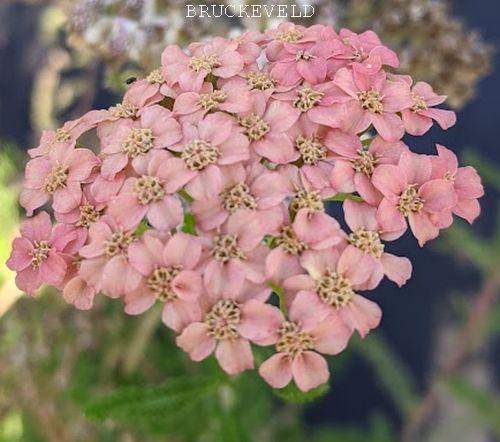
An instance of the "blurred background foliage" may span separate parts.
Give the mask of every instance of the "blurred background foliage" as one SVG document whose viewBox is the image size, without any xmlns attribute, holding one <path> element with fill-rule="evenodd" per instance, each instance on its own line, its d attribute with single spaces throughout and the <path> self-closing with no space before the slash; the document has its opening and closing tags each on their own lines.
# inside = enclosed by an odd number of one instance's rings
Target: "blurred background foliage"
<svg viewBox="0 0 500 442">
<path fill-rule="evenodd" d="M 475 228 L 458 222 L 422 254 L 408 239 L 398 252 L 409 254 L 416 265 L 414 279 L 401 291 L 384 284 L 377 295 L 386 314 L 383 326 L 363 341 L 355 338 L 347 351 L 329 360 L 333 377 L 330 385 L 303 395 L 294 386 L 274 392 L 253 372 L 230 378 L 221 373 L 213 359 L 194 365 L 175 347 L 171 333 L 159 322 L 159 312 L 155 309 L 140 317 L 125 316 L 120 303 L 101 297 L 92 311 L 82 313 L 67 306 L 58 294 L 46 288 L 35 300 L 20 296 L 5 265 L 22 214 L 17 203 L 26 148 L 35 144 L 42 128 L 54 128 L 94 107 L 104 107 L 116 103 L 128 77 L 140 76 L 157 66 L 162 48 L 168 43 L 186 44 L 213 34 L 231 36 L 245 29 L 262 29 L 271 24 L 265 20 L 186 20 L 183 0 L 3 0 L 0 6 L 0 65 L 8 67 L 0 73 L 0 350 L 0 441 L 57 442 L 100 441 L 247 441 L 390 442 L 395 441 L 476 442 L 500 440 L 499 358 L 500 312 L 499 304 L 500 224 L 498 217 L 498 195 L 500 191 L 500 165 L 482 153 L 481 145 L 459 153 L 463 163 L 475 166 L 485 181 L 488 196 L 483 200 L 483 217 Z M 494 49 L 454 14 L 450 3 L 438 0 L 309 0 L 317 9 L 313 21 L 361 31 L 372 27 L 401 56 L 401 71 L 430 82 L 439 93 L 449 94 L 451 107 L 462 109 L 475 98 L 480 80 L 491 70 Z M 256 361 L 265 359 L 266 350 L 258 350 Z"/>
</svg>

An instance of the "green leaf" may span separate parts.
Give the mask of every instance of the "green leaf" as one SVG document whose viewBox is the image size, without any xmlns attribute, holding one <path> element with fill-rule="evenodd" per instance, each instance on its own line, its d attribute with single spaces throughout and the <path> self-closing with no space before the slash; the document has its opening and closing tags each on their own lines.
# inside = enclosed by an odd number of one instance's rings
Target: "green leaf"
<svg viewBox="0 0 500 442">
<path fill-rule="evenodd" d="M 330 388 L 328 383 L 323 384 L 318 387 L 308 391 L 309 392 L 302 392 L 294 383 L 290 383 L 289 385 L 281 389 L 274 389 L 272 390 L 275 395 L 281 399 L 286 402 L 297 404 L 302 404 L 311 402 L 323 396 L 328 392 Z"/>
<path fill-rule="evenodd" d="M 177 192 L 185 201 L 189 203 L 193 202 L 193 198 L 188 192 L 183 189 L 182 189 Z"/>
<path fill-rule="evenodd" d="M 141 236 L 147 231 L 151 228 L 147 222 L 143 221 L 141 221 L 141 222 L 137 227 L 134 232 L 134 236 L 139 237 Z"/>
<path fill-rule="evenodd" d="M 183 224 L 181 228 L 182 232 L 193 235 L 197 236 L 196 229 L 196 222 L 194 217 L 190 212 L 186 212 L 184 216 Z"/>
<path fill-rule="evenodd" d="M 279 300 L 279 307 L 281 311 L 282 311 L 284 315 L 287 315 L 287 310 L 285 302 L 285 296 L 283 288 L 277 284 L 273 283 L 272 281 L 268 281 L 268 285 L 272 288 L 273 291 L 277 296 Z"/>
<path fill-rule="evenodd" d="M 328 202 L 342 202 L 348 199 L 357 202 L 362 202 L 364 201 L 362 197 L 353 194 L 345 193 L 339 193 L 323 201 Z"/>
</svg>

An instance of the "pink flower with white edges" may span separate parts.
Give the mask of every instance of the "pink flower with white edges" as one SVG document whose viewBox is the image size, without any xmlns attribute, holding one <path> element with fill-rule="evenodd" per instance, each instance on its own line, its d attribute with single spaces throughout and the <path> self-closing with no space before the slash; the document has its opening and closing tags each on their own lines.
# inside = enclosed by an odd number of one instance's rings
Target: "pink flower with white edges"
<svg viewBox="0 0 500 442">
<path fill-rule="evenodd" d="M 195 173 L 177 176 L 180 159 L 173 157 L 168 151 L 156 150 L 147 155 L 137 158 L 134 162 L 134 170 L 138 176 L 127 178 L 117 196 L 109 203 L 107 213 L 113 217 L 123 228 L 127 230 L 136 228 L 145 217 L 151 226 L 161 231 L 169 231 L 183 222 L 183 209 L 179 197 L 174 195 Z"/>
<path fill-rule="evenodd" d="M 254 367 L 254 361 L 250 341 L 267 342 L 273 331 L 276 308 L 255 299 L 244 301 L 240 300 L 241 290 L 223 290 L 214 294 L 207 287 L 208 295 L 205 301 L 201 320 L 189 324 L 176 339 L 177 345 L 187 352 L 192 360 L 199 361 L 205 359 L 215 351 L 215 356 L 222 369 L 232 376 L 243 371 Z"/>
<path fill-rule="evenodd" d="M 198 300 L 202 292 L 202 279 L 201 274 L 197 269 L 201 258 L 202 246 L 200 239 L 194 236 L 179 232 L 167 239 L 166 243 L 153 234 L 146 232 L 140 240 L 131 244 L 129 250 L 130 263 L 143 277 L 137 289 L 127 292 L 124 298 L 126 313 L 134 315 L 141 314 L 150 308 L 158 301 L 164 304 L 162 312 L 162 319 L 163 323 L 179 333 L 188 323 L 201 320 L 201 311 Z"/>
<path fill-rule="evenodd" d="M 371 275 L 366 286 L 371 287 L 376 286 L 382 279 L 384 275 L 400 287 L 406 283 L 411 276 L 412 268 L 411 262 L 408 258 L 396 256 L 385 251 L 385 246 L 382 241 L 389 241 L 396 237 L 400 236 L 400 232 L 392 233 L 386 233 L 380 227 L 376 219 L 376 215 L 377 209 L 365 203 L 359 203 L 347 199 L 343 204 L 345 220 L 348 226 L 352 232 L 348 236 L 349 247 L 353 247 L 360 256 L 360 262 L 363 254 L 370 258 L 369 262 L 363 261 L 371 267 Z"/>
<path fill-rule="evenodd" d="M 223 85 L 220 89 L 215 89 L 211 83 L 204 83 L 200 91 L 193 91 L 181 93 L 176 99 L 173 108 L 173 112 L 183 118 L 183 121 L 188 121 L 195 124 L 200 120 L 208 113 L 214 111 L 221 111 L 231 113 L 236 113 L 247 112 L 251 106 L 251 95 L 248 89 L 238 81 L 229 81 Z"/>
<path fill-rule="evenodd" d="M 432 126 L 434 119 L 444 131 L 455 125 L 456 121 L 456 113 L 450 110 L 440 109 L 433 108 L 446 100 L 447 96 L 441 95 L 437 95 L 429 84 L 420 81 L 415 84 L 411 90 L 411 94 L 412 104 L 401 112 L 402 119 L 406 132 L 415 136 L 420 136 L 426 133 Z M 395 76 L 395 78 L 406 83 L 411 87 L 413 80 L 408 76 Z"/>
<path fill-rule="evenodd" d="M 94 168 L 99 165 L 99 160 L 91 150 L 80 148 L 69 148 L 64 145 L 59 145 L 50 151 L 48 155 L 35 158 L 29 161 L 26 166 L 24 183 L 20 198 L 21 205 L 26 209 L 28 216 L 32 215 L 34 210 L 42 206 L 52 199 L 52 206 L 55 211 L 63 213 L 68 213 L 80 204 L 82 197 L 81 185 L 88 181 Z"/>
<path fill-rule="evenodd" d="M 78 273 L 83 280 L 97 291 L 102 291 L 107 295 L 113 298 L 118 298 L 137 288 L 141 280 L 141 276 L 130 264 L 128 253 L 129 245 L 136 239 L 132 231 L 127 231 L 120 227 L 111 216 L 103 216 L 100 220 L 92 225 L 89 230 L 89 242 L 80 249 L 79 253 L 82 258 Z"/>
<path fill-rule="evenodd" d="M 443 178 L 448 180 L 453 184 L 453 188 L 457 198 L 456 205 L 452 208 L 452 212 L 471 223 L 479 216 L 481 208 L 478 201 L 484 194 L 484 189 L 481 183 L 481 179 L 476 170 L 472 166 L 462 167 L 458 167 L 458 160 L 455 154 L 444 146 L 438 144 L 437 147 L 438 156 L 431 156 L 432 166 L 432 178 Z"/>
<path fill-rule="evenodd" d="M 378 134 L 387 141 L 398 141 L 404 134 L 403 122 L 397 113 L 411 106 L 412 102 L 409 87 L 406 83 L 399 81 L 391 81 L 386 79 L 386 73 L 380 70 L 377 74 L 369 75 L 354 72 L 346 68 L 342 68 L 335 74 L 334 83 L 345 93 L 345 97 L 341 99 L 338 111 L 342 114 L 340 128 L 350 133 L 357 134 L 364 131 L 373 125 Z"/>
<path fill-rule="evenodd" d="M 368 31 L 358 34 L 346 29 L 342 29 L 339 34 L 338 49 L 332 59 L 328 60 L 328 72 L 332 79 L 337 70 L 342 67 L 351 65 L 353 69 L 364 74 L 374 74 L 380 71 L 384 65 L 390 66 L 395 68 L 399 67 L 399 61 L 397 55 L 391 50 L 382 44 L 377 35 L 372 31 Z"/>
<path fill-rule="evenodd" d="M 378 136 L 363 145 L 358 137 L 343 132 L 339 130 L 329 131 L 324 143 L 329 149 L 338 155 L 334 162 L 333 168 L 330 177 L 332 187 L 338 192 L 345 193 L 357 192 L 365 201 L 372 205 L 378 205 L 382 197 L 381 193 L 372 185 L 372 176 L 377 167 L 383 164 L 397 164 L 402 153 L 410 151 L 402 141 L 388 142 Z"/>
<path fill-rule="evenodd" d="M 221 111 L 208 115 L 196 124 L 184 123 L 182 127 L 183 136 L 179 143 L 171 147 L 172 151 L 180 153 L 180 160 L 177 165 L 177 169 L 175 173 L 176 179 L 185 182 L 188 177 L 186 188 L 187 192 L 195 199 L 206 199 L 217 195 L 222 189 L 222 172 L 221 167 L 245 161 L 249 159 L 248 141 L 237 127 L 235 121 Z"/>
<path fill-rule="evenodd" d="M 229 78 L 235 76 L 243 69 L 244 63 L 244 58 L 237 51 L 238 47 L 238 43 L 217 36 L 205 44 L 199 43 L 189 45 L 189 51 L 193 55 L 189 56 L 176 45 L 167 46 L 162 55 L 162 63 L 163 75 L 169 85 L 174 85 L 178 83 L 185 90 L 195 90 L 200 88 L 206 76 L 209 74 L 222 78 Z"/>
<path fill-rule="evenodd" d="M 381 310 L 377 304 L 357 294 L 356 290 L 366 290 L 375 288 L 379 281 L 369 281 L 372 271 L 370 256 L 358 254 L 355 248 L 346 247 L 341 254 L 335 249 L 330 248 L 318 251 L 305 251 L 300 258 L 300 264 L 306 270 L 308 274 L 300 274 L 289 277 L 283 282 L 288 304 L 292 303 L 300 294 L 305 292 L 315 296 L 326 306 L 330 308 L 330 316 L 343 322 L 352 330 L 357 330 L 361 337 L 365 337 L 368 332 L 379 325 L 382 314 Z"/>
<path fill-rule="evenodd" d="M 102 150 L 103 158 L 101 173 L 105 179 L 111 180 L 130 163 L 134 164 L 139 158 L 156 149 L 164 149 L 170 147 L 181 139 L 182 135 L 180 124 L 173 117 L 173 113 L 159 105 L 154 105 L 144 109 L 137 121 L 124 120 L 112 126 L 106 126 L 104 131 L 98 131 L 103 146 Z"/>
<path fill-rule="evenodd" d="M 254 95 L 253 105 L 250 111 L 238 117 L 239 124 L 243 128 L 243 132 L 249 141 L 251 150 L 261 156 L 277 164 L 284 164 L 293 160 L 297 156 L 292 141 L 286 133 L 299 118 L 300 111 L 285 102 L 269 99 L 263 91 Z"/>
<path fill-rule="evenodd" d="M 407 225 L 407 218 L 410 227 L 421 247 L 428 241 L 438 236 L 440 228 L 448 227 L 452 220 L 451 212 L 457 201 L 452 182 L 445 179 L 432 179 L 432 162 L 430 156 L 411 153 L 403 153 L 397 165 L 381 165 L 375 171 L 372 178 L 372 183 L 384 196 L 377 210 L 377 221 L 383 230 L 389 232 L 405 232 Z"/>
<path fill-rule="evenodd" d="M 75 229 L 69 229 L 61 225 L 52 226 L 50 217 L 46 212 L 42 212 L 32 218 L 25 220 L 21 225 L 20 229 L 21 237 L 14 239 L 11 254 L 7 262 L 7 267 L 17 273 L 16 284 L 20 289 L 31 295 L 44 283 L 59 287 L 64 280 L 67 271 L 66 250 L 69 243 L 75 240 L 77 235 Z"/>
<path fill-rule="evenodd" d="M 344 350 L 351 335 L 351 329 L 337 318 L 328 317 L 328 312 L 314 294 L 306 292 L 300 292 L 290 306 L 289 319 L 285 318 L 279 310 L 275 310 L 272 320 L 274 327 L 271 343 L 275 345 L 276 353 L 259 366 L 259 373 L 273 388 L 282 388 L 289 384 L 293 379 L 299 389 L 305 392 L 328 381 L 329 373 L 327 362 L 321 354 L 335 355 Z"/>
<path fill-rule="evenodd" d="M 222 177 L 222 191 L 215 197 L 203 199 L 197 199 L 192 202 L 192 212 L 196 219 L 198 226 L 205 231 L 217 228 L 226 221 L 231 214 L 243 209 L 248 209 L 254 211 L 264 220 L 276 219 L 275 224 L 280 225 L 282 221 L 282 210 L 280 206 L 285 198 L 291 195 L 290 185 L 285 176 L 276 171 L 271 171 L 259 163 L 252 163 L 245 168 L 242 164 L 236 164 L 224 167 Z M 274 230 L 271 226 L 269 232 Z"/>
</svg>

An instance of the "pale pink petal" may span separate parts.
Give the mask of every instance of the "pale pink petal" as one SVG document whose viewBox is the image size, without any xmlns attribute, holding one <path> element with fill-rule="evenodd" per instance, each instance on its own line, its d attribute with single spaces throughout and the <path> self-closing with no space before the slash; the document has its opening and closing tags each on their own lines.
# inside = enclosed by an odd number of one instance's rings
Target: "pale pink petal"
<svg viewBox="0 0 500 442">
<path fill-rule="evenodd" d="M 330 375 L 327 363 L 324 357 L 314 352 L 307 351 L 295 357 L 292 363 L 292 368 L 293 378 L 297 386 L 301 391 L 306 392 L 327 382 Z"/>
<path fill-rule="evenodd" d="M 412 265 L 409 259 L 404 257 L 400 257 L 393 255 L 389 253 L 383 253 L 380 259 L 383 266 L 384 274 L 392 281 L 396 283 L 400 287 L 404 285 L 408 280 L 411 276 L 412 270 Z"/>
<path fill-rule="evenodd" d="M 241 306 L 241 322 L 238 324 L 237 329 L 241 336 L 259 345 L 264 346 L 274 344 L 278 338 L 278 330 L 281 323 L 285 320 L 280 310 L 275 307 L 256 300 L 250 300 Z"/>
<path fill-rule="evenodd" d="M 183 350 L 189 354 L 190 358 L 194 361 L 200 361 L 206 358 L 214 351 L 216 344 L 215 339 L 207 335 L 208 327 L 205 323 L 195 322 L 188 325 L 176 339 L 176 344 Z"/>
<path fill-rule="evenodd" d="M 215 355 L 222 369 L 232 376 L 246 370 L 254 368 L 253 356 L 250 344 L 246 339 L 239 338 L 234 340 L 225 340 L 219 341 L 216 348 Z"/>
<path fill-rule="evenodd" d="M 282 388 L 289 384 L 292 379 L 292 362 L 289 357 L 282 353 L 277 353 L 272 356 L 261 364 L 259 368 L 259 374 L 264 380 L 274 388 Z"/>
</svg>

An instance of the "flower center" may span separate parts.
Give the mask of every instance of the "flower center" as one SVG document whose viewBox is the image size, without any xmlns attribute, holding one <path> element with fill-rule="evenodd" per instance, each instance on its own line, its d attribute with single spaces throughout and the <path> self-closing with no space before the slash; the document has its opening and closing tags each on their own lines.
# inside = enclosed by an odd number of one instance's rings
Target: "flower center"
<svg viewBox="0 0 500 442">
<path fill-rule="evenodd" d="M 337 309 L 339 309 L 347 305 L 351 302 L 354 293 L 350 281 L 343 276 L 338 274 L 335 272 L 327 271 L 320 279 L 316 281 L 316 292 L 323 302 Z"/>
<path fill-rule="evenodd" d="M 412 92 L 411 95 L 412 100 L 413 98 L 413 104 L 411 108 L 409 109 L 414 113 L 416 113 L 422 110 L 426 110 L 428 107 L 424 97 L 418 95 Z"/>
<path fill-rule="evenodd" d="M 58 188 L 65 187 L 68 176 L 68 172 L 69 170 L 68 166 L 62 165 L 54 166 L 50 173 L 49 173 L 45 179 L 43 189 L 46 193 L 53 194 Z"/>
<path fill-rule="evenodd" d="M 241 322 L 241 312 L 237 303 L 230 299 L 225 299 L 223 300 L 219 300 L 205 316 L 204 321 L 209 327 L 207 334 L 218 340 L 233 340 L 238 338 L 239 334 L 236 327 Z"/>
<path fill-rule="evenodd" d="M 151 71 L 146 78 L 146 81 L 151 84 L 162 84 L 165 82 L 161 69 L 156 69 L 152 71 Z"/>
<path fill-rule="evenodd" d="M 165 191 L 158 177 L 152 176 L 148 176 L 144 175 L 139 178 L 136 181 L 133 189 L 140 204 L 143 205 L 147 205 L 152 203 L 161 201 L 165 195 Z"/>
<path fill-rule="evenodd" d="M 304 190 L 306 189 L 301 189 L 293 196 L 290 202 L 290 208 L 292 212 L 297 213 L 301 209 L 305 208 L 310 210 L 314 212 L 321 212 L 325 211 L 323 202 L 320 196 L 320 192 L 316 190 L 310 191 Z"/>
<path fill-rule="evenodd" d="M 114 117 L 121 118 L 134 118 L 139 110 L 138 107 L 128 102 L 122 102 L 124 103 L 119 103 L 114 107 L 111 110 L 111 112 Z"/>
<path fill-rule="evenodd" d="M 43 262 L 48 258 L 51 248 L 47 241 L 33 241 L 33 249 L 31 253 L 30 253 L 32 258 L 31 261 L 31 266 L 36 269 L 40 267 Z"/>
<path fill-rule="evenodd" d="M 250 141 L 258 141 L 262 139 L 270 130 L 270 126 L 267 122 L 257 115 L 253 113 L 249 114 L 249 115 L 239 118 L 239 124 L 245 129 L 244 133 Z"/>
<path fill-rule="evenodd" d="M 181 266 L 171 266 L 169 267 L 157 267 L 149 277 L 146 282 L 146 286 L 152 291 L 157 299 L 162 302 L 174 301 L 177 297 L 172 287 L 172 282 L 174 279 L 181 271 Z"/>
<path fill-rule="evenodd" d="M 308 61 L 314 58 L 315 58 L 312 54 L 307 51 L 298 51 L 296 55 L 296 61 L 305 60 L 303 61 Z"/>
<path fill-rule="evenodd" d="M 56 142 L 68 142 L 71 140 L 71 136 L 69 132 L 62 128 L 60 128 L 56 130 L 55 134 L 55 138 L 54 138 Z"/>
<path fill-rule="evenodd" d="M 87 228 L 92 224 L 97 221 L 100 217 L 100 213 L 93 205 L 89 204 L 84 204 L 79 207 L 80 216 L 76 226 Z"/>
<path fill-rule="evenodd" d="M 315 106 L 320 102 L 324 95 L 322 92 L 316 91 L 309 87 L 302 87 L 298 92 L 298 97 L 294 100 L 293 105 L 294 107 L 299 109 L 301 112 L 305 112 L 309 110 Z"/>
<path fill-rule="evenodd" d="M 423 206 L 423 200 L 418 196 L 417 185 L 415 184 L 409 184 L 405 189 L 399 197 L 397 205 L 398 210 L 406 217 L 413 213 L 419 213 Z"/>
<path fill-rule="evenodd" d="M 219 104 L 224 102 L 227 97 L 227 93 L 222 90 L 216 90 L 211 93 L 201 94 L 198 103 L 204 110 L 209 111 L 217 108 Z"/>
<path fill-rule="evenodd" d="M 308 333 L 300 331 L 300 327 L 298 323 L 289 321 L 284 321 L 280 327 L 279 332 L 279 338 L 276 344 L 276 348 L 277 352 L 284 353 L 290 357 L 294 358 L 306 351 L 313 349 L 314 339 L 312 335 Z"/>
<path fill-rule="evenodd" d="M 129 134 L 122 143 L 122 151 L 130 158 L 135 158 L 146 153 L 153 148 L 153 135 L 151 129 L 147 128 L 132 128 Z"/>
<path fill-rule="evenodd" d="M 118 255 L 122 255 L 127 253 L 128 247 L 134 239 L 133 235 L 130 233 L 126 233 L 122 231 L 118 231 L 113 233 L 109 239 L 104 243 L 105 247 L 105 253 L 108 258 L 111 258 Z"/>
<path fill-rule="evenodd" d="M 188 169 L 195 171 L 195 170 L 199 171 L 203 169 L 208 165 L 216 163 L 220 155 L 220 153 L 217 147 L 204 140 L 195 139 L 187 144 L 181 154 L 181 157 L 184 161 Z"/>
<path fill-rule="evenodd" d="M 198 72 L 201 70 L 205 70 L 210 72 L 213 68 L 219 67 L 221 64 L 216 54 L 212 54 L 208 55 L 205 55 L 197 57 L 195 56 L 190 58 L 189 67 Z"/>
<path fill-rule="evenodd" d="M 223 208 L 231 214 L 236 212 L 237 210 L 245 208 L 255 210 L 257 206 L 255 198 L 251 195 L 249 186 L 245 183 L 242 182 L 235 185 L 228 189 L 224 190 L 221 194 L 223 201 Z"/>
<path fill-rule="evenodd" d="M 285 32 L 279 32 L 276 36 L 277 39 L 284 42 L 293 43 L 298 41 L 303 38 L 303 34 L 298 30 L 297 29 L 293 29 Z"/>
<path fill-rule="evenodd" d="M 316 165 L 320 161 L 325 159 L 327 155 L 327 150 L 325 146 L 320 143 L 315 135 L 311 138 L 307 138 L 301 135 L 296 138 L 295 143 L 296 148 L 298 149 L 305 164 Z"/>
<path fill-rule="evenodd" d="M 383 110 L 383 105 L 381 101 L 383 97 L 381 96 L 379 91 L 378 91 L 372 89 L 367 91 L 361 91 L 357 93 L 358 97 L 358 101 L 359 101 L 363 109 L 367 110 L 375 114 L 382 114 Z"/>
<path fill-rule="evenodd" d="M 249 72 L 246 77 L 248 86 L 252 89 L 264 90 L 272 88 L 275 86 L 275 82 L 264 72 Z"/>
<path fill-rule="evenodd" d="M 277 238 L 276 243 L 277 245 L 282 247 L 286 253 L 294 255 L 299 255 L 308 248 L 305 243 L 298 239 L 292 227 L 293 226 L 283 226 L 281 229 L 280 234 Z"/>
<path fill-rule="evenodd" d="M 352 162 L 352 167 L 355 171 L 359 173 L 363 173 L 366 175 L 370 176 L 373 174 L 375 166 L 377 165 L 378 161 L 375 155 L 367 150 L 358 150 L 358 158 Z"/>
<path fill-rule="evenodd" d="M 384 251 L 384 246 L 381 241 L 379 233 L 376 231 L 367 230 L 363 228 L 359 228 L 350 234 L 348 238 L 349 242 L 357 248 L 366 254 L 370 254 L 377 258 L 381 257 Z"/>
<path fill-rule="evenodd" d="M 247 258 L 244 253 L 238 245 L 237 239 L 237 235 L 227 235 L 222 234 L 218 235 L 215 235 L 212 242 L 212 254 L 217 260 L 223 264 L 227 263 L 232 259 L 239 259 L 243 260 Z"/>
<path fill-rule="evenodd" d="M 367 54 L 362 51 L 363 50 L 356 49 L 352 52 L 351 59 L 353 61 L 362 63 L 360 62 L 362 62 L 368 58 Z"/>
</svg>

